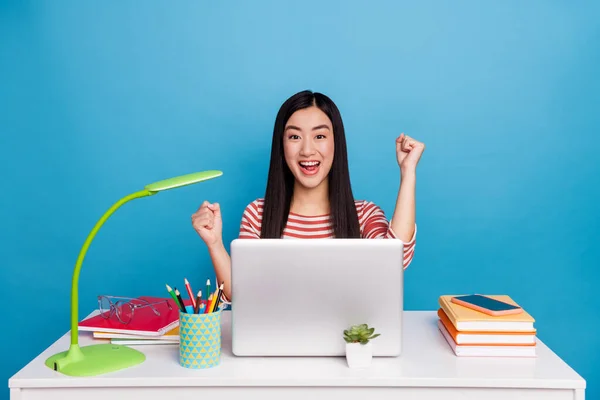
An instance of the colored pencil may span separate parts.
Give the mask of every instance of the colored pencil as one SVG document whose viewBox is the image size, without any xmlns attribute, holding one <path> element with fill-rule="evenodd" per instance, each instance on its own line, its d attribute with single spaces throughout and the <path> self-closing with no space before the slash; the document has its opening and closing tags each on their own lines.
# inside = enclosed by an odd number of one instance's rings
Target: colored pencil
<svg viewBox="0 0 600 400">
<path fill-rule="evenodd" d="M 175 302 L 176 306 L 179 308 L 181 308 L 181 306 L 178 299 L 177 298 L 172 288 L 167 284 L 166 287 L 169 293 Z"/>
<path fill-rule="evenodd" d="M 184 313 L 186 313 L 187 312 L 185 306 L 185 305 L 182 298 L 180 293 L 176 287 L 174 290 L 178 300 L 179 300 L 180 304 L 180 310 Z"/>
<path fill-rule="evenodd" d="M 205 292 L 207 296 L 209 296 L 211 292 L 210 289 L 210 279 L 207 279 L 206 284 L 206 292 Z"/>
<path fill-rule="evenodd" d="M 201 290 L 199 290 L 195 302 L 194 310 L 194 314 L 198 314 L 200 309 L 202 293 Z"/>
<path fill-rule="evenodd" d="M 214 295 L 210 294 L 207 301 L 204 313 L 206 314 L 210 312 L 210 308 L 209 306 L 212 301 L 213 296 Z"/>
<path fill-rule="evenodd" d="M 213 294 L 212 300 L 209 305 L 208 312 L 210 313 L 214 312 L 214 308 L 217 301 L 218 289 L 218 287 Z"/>
<path fill-rule="evenodd" d="M 184 278 L 184 281 L 186 289 L 191 300 L 193 309 L 196 309 L 196 304 L 192 289 L 187 278 Z"/>
<path fill-rule="evenodd" d="M 224 282 L 222 282 L 218 290 L 216 302 L 213 309 L 213 312 L 217 311 L 220 304 L 222 298 L 222 294 L 224 286 Z"/>
</svg>

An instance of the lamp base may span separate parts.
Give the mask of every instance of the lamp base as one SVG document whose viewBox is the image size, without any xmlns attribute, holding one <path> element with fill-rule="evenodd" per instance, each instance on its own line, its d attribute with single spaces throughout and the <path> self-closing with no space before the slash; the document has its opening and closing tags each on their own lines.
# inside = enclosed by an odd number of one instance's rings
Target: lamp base
<svg viewBox="0 0 600 400">
<path fill-rule="evenodd" d="M 45 365 L 54 370 L 70 376 L 93 376 L 124 369 L 142 363 L 145 359 L 145 355 L 139 351 L 126 346 L 122 346 L 110 344 L 99 344 L 81 347 L 72 344 L 68 351 L 55 354 L 46 360 Z"/>
</svg>

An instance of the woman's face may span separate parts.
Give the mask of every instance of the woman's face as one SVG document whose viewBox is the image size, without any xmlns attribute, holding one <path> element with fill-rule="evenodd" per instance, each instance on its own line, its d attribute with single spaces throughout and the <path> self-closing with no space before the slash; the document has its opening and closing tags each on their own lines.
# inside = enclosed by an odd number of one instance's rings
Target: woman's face
<svg viewBox="0 0 600 400">
<path fill-rule="evenodd" d="M 296 111 L 288 120 L 284 130 L 283 144 L 285 160 L 298 183 L 307 188 L 314 188 L 321 184 L 327 177 L 332 165 L 334 154 L 334 134 L 331 122 L 325 113 L 315 106 Z"/>
</svg>

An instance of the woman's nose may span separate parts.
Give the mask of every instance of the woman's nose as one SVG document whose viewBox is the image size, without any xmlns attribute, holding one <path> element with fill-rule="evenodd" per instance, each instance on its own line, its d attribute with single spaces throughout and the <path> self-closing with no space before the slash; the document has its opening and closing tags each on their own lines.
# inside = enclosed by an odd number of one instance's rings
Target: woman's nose
<svg viewBox="0 0 600 400">
<path fill-rule="evenodd" d="M 301 149 L 301 155 L 306 156 L 307 156 L 311 155 L 315 153 L 315 149 L 314 145 L 311 140 L 306 140 L 304 141 L 303 141 Z"/>
</svg>

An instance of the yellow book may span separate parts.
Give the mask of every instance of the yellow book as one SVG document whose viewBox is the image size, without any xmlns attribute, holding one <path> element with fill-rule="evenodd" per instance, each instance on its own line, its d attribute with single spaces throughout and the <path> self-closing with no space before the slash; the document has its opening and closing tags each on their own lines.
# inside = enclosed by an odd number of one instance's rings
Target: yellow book
<svg viewBox="0 0 600 400">
<path fill-rule="evenodd" d="M 439 297 L 439 304 L 455 327 L 459 331 L 479 331 L 502 332 L 531 332 L 535 330 L 533 325 L 535 321 L 533 317 L 524 310 L 520 313 L 516 314 L 497 316 L 492 316 L 451 302 L 451 298 L 459 295 L 444 295 Z M 488 297 L 511 304 L 519 306 L 507 295 L 488 295 Z"/>
</svg>

